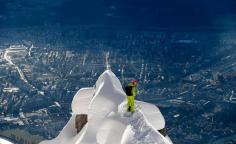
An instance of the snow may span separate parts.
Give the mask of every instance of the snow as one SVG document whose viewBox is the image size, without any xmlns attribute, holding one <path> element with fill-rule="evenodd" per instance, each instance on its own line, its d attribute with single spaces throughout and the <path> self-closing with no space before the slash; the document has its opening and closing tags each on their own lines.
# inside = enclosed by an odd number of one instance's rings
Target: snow
<svg viewBox="0 0 236 144">
<path fill-rule="evenodd" d="M 122 119 L 116 116 L 114 116 L 110 118 L 106 120 L 105 120 L 99 129 L 96 138 L 97 136 L 97 143 L 102 144 L 112 143 L 116 144 L 120 144 L 122 139 L 123 134 L 126 128 L 125 122 L 124 124 L 122 120 Z"/>
<path fill-rule="evenodd" d="M 72 101 L 72 106 L 71 104 L 72 111 L 73 113 L 78 114 L 88 114 L 88 106 L 93 97 L 93 95 L 95 91 L 93 87 L 89 87 L 91 88 L 83 88 L 78 91 L 74 97 Z"/>
<path fill-rule="evenodd" d="M 5 139 L 0 137 L 0 144 L 13 144 L 13 143 Z"/>
<path fill-rule="evenodd" d="M 40 144 L 146 144 L 172 144 L 172 143 L 168 136 L 165 137 L 157 131 L 165 127 L 165 120 L 160 111 L 155 105 L 140 101 L 135 101 L 136 109 L 135 113 L 133 114 L 126 112 L 126 95 L 119 80 L 112 71 L 106 70 L 98 79 L 94 87 L 84 88 L 79 90 L 74 97 L 71 105 L 72 109 L 72 116 L 66 125 L 61 131 L 59 135 L 55 138 L 51 140 L 46 140 L 41 142 Z M 77 114 L 88 114 L 88 121 L 81 131 L 77 134 L 75 127 L 75 118 Z"/>
<path fill-rule="evenodd" d="M 140 101 L 139 102 L 138 100 L 136 105 L 139 105 L 141 107 L 141 111 L 148 121 L 153 127 L 157 130 L 163 129 L 165 126 L 165 120 L 161 112 L 160 111 L 155 105 L 148 103 Z"/>
</svg>

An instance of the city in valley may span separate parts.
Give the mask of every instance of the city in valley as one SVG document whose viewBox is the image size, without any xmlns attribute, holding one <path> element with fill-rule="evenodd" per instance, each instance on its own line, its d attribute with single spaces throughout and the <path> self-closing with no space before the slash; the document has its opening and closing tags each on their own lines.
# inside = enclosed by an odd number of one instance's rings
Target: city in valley
<svg viewBox="0 0 236 144">
<path fill-rule="evenodd" d="M 236 124 L 234 118 L 236 105 L 236 33 L 213 30 L 209 32 L 189 31 L 172 31 L 163 29 L 147 30 L 123 30 L 116 28 L 105 29 L 101 26 L 82 26 L 74 27 L 58 25 L 54 26 L 48 26 L 24 28 L 14 28 L 0 29 L 0 134 L 16 141 L 37 143 L 43 139 L 53 139 L 58 134 L 70 117 L 72 98 L 81 87 L 92 87 L 99 75 L 106 69 L 111 69 L 119 78 L 124 86 L 132 79 L 138 79 L 138 92 L 137 99 L 156 104 L 160 109 L 166 119 L 167 132 L 175 143 L 206 143 L 207 140 L 219 142 L 221 137 L 233 144 L 231 137 L 235 137 Z"/>
</svg>

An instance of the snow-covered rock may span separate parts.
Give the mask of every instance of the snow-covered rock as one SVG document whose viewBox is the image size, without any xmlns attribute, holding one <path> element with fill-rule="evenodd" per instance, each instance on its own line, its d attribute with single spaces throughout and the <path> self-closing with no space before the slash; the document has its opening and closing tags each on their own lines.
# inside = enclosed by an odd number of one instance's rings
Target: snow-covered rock
<svg viewBox="0 0 236 144">
<path fill-rule="evenodd" d="M 0 136 L 0 144 L 14 144 L 14 143 L 7 140 L 8 139 L 2 138 Z"/>
<path fill-rule="evenodd" d="M 146 144 L 172 144 L 172 143 L 168 136 L 165 137 L 157 131 L 165 127 L 165 122 L 164 118 L 159 110 L 155 105 L 140 101 L 136 101 L 136 110 L 134 114 L 130 114 L 126 112 L 126 95 L 119 80 L 112 71 L 106 70 L 98 79 L 94 87 L 84 88 L 78 91 L 74 97 L 72 103 L 72 115 L 70 119 L 66 125 L 57 137 L 51 140 L 46 140 L 41 142 L 40 144 Z M 77 114 L 88 114 L 88 121 L 87 123 L 78 134 L 75 127 L 75 118 Z"/>
</svg>

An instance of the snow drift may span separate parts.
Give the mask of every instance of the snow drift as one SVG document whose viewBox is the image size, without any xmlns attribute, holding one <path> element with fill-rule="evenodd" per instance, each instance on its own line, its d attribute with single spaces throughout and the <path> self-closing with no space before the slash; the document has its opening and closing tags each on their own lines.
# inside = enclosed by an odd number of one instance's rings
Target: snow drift
<svg viewBox="0 0 236 144">
<path fill-rule="evenodd" d="M 165 127 L 165 122 L 164 118 L 159 110 L 155 105 L 140 101 L 135 101 L 136 109 L 135 114 L 127 116 L 126 107 L 126 95 L 119 80 L 112 71 L 106 70 L 98 79 L 94 87 L 80 89 L 76 94 L 73 99 L 72 104 L 72 115 L 70 119 L 66 125 L 57 137 L 51 140 L 46 140 L 41 142 L 40 144 L 146 144 L 172 144 L 172 143 L 168 136 L 165 137 L 157 131 Z M 78 134 L 75 125 L 75 117 L 79 114 L 88 114 L 88 121 L 87 123 Z"/>
</svg>

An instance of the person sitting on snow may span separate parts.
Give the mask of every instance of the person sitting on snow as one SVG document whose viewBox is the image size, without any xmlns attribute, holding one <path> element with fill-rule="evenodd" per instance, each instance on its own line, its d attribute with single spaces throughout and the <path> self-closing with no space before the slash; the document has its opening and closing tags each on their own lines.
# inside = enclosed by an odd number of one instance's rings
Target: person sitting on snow
<svg viewBox="0 0 236 144">
<path fill-rule="evenodd" d="M 137 93 L 137 82 L 136 80 L 132 80 L 128 85 L 128 86 L 125 87 L 125 91 L 127 96 L 127 102 L 128 100 L 127 106 L 127 110 L 128 112 L 132 112 L 133 113 L 135 109 L 134 102 L 135 97 Z"/>
</svg>

